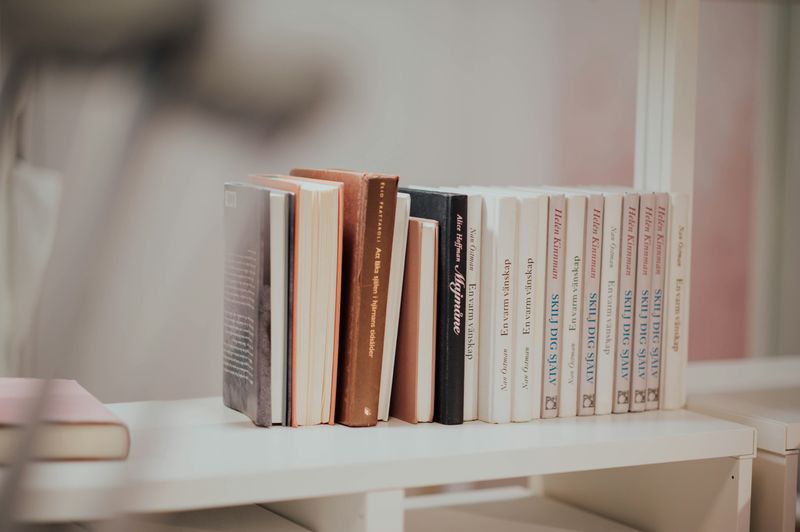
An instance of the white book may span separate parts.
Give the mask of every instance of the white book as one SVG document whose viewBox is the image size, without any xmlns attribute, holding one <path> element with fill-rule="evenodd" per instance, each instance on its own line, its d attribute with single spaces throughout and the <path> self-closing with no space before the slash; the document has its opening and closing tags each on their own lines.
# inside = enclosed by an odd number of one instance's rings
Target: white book
<svg viewBox="0 0 800 532">
<path fill-rule="evenodd" d="M 688 350 L 689 286 L 691 239 L 691 229 L 689 225 L 691 213 L 691 200 L 687 194 L 671 194 L 670 214 L 668 239 L 669 245 L 667 258 L 668 262 L 665 294 L 666 300 L 662 363 L 661 407 L 667 409 L 679 409 L 685 404 L 685 384 L 684 375 L 686 367 Z"/>
<path fill-rule="evenodd" d="M 288 233 L 290 218 L 290 201 L 294 200 L 288 193 L 281 191 L 270 191 L 270 224 L 274 229 L 270 234 L 270 263 L 272 284 L 270 288 L 271 350 L 271 406 L 272 424 L 283 424 L 289 420 L 284 420 L 286 411 L 286 392 L 288 341 L 288 322 L 287 318 L 288 302 Z"/>
<path fill-rule="evenodd" d="M 631 392 L 629 410 L 635 412 L 644 411 L 646 407 L 647 385 L 647 376 L 649 371 L 650 331 L 652 268 L 652 253 L 654 233 L 655 195 L 651 193 L 642 193 L 640 197 L 638 237 L 636 271 L 635 304 L 631 377 Z"/>
<path fill-rule="evenodd" d="M 467 247 L 465 334 L 464 387 L 464 421 L 478 420 L 478 383 L 480 347 L 480 312 L 481 290 L 482 224 L 483 196 L 475 190 L 468 187 L 441 187 L 441 189 L 467 195 L 468 199 L 467 222 Z"/>
<path fill-rule="evenodd" d="M 623 197 L 623 205 L 621 233 L 621 250 L 619 280 L 619 288 L 617 322 L 617 341 L 615 357 L 614 391 L 612 409 L 613 413 L 623 413 L 629 411 L 631 384 L 631 370 L 634 335 L 634 330 L 636 271 L 638 240 L 639 203 L 640 197 L 638 193 L 626 193 Z"/>
<path fill-rule="evenodd" d="M 659 405 L 662 343 L 663 338 L 664 292 L 665 274 L 666 270 L 667 238 L 670 197 L 668 193 L 656 193 L 656 200 L 654 226 L 654 236 L 652 254 L 653 259 L 652 272 L 651 299 L 651 316 L 647 384 L 647 395 L 646 410 L 658 409 Z"/>
<path fill-rule="evenodd" d="M 599 298 L 599 316 L 597 361 L 595 393 L 595 414 L 608 414 L 612 413 L 618 308 L 619 272 L 622 228 L 621 224 L 623 205 L 623 194 L 619 192 L 611 192 L 603 191 L 604 203 L 600 281 Z"/>
<path fill-rule="evenodd" d="M 483 196 L 481 273 L 480 344 L 478 387 L 478 418 L 485 422 L 502 423 L 511 422 L 513 339 L 513 315 L 516 254 L 517 201 L 512 195 L 499 193 L 495 191 L 481 190 Z"/>
<path fill-rule="evenodd" d="M 379 406 L 378 419 L 384 421 L 388 420 L 397 341 L 398 325 L 403 284 L 410 205 L 410 196 L 405 193 L 397 193 L 395 223 L 393 233 L 393 246 L 388 287 L 388 292 L 384 346 L 381 371 L 381 379 L 379 395 Z"/>
<path fill-rule="evenodd" d="M 578 415 L 593 415 L 595 412 L 600 320 L 602 255 L 603 245 L 604 199 L 601 194 L 593 193 L 588 196 L 586 215 L 586 223 L 584 251 L 584 275 L 580 364 L 580 374 L 578 386 Z"/>
</svg>

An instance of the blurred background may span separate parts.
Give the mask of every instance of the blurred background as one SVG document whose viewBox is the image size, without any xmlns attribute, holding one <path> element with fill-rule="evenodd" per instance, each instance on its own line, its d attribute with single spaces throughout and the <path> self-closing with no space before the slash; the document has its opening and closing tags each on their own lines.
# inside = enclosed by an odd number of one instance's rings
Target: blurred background
<svg viewBox="0 0 800 532">
<path fill-rule="evenodd" d="M 366 1 L 138 1 L 132 2 L 0 1 L 0 135 L 0 374 L 73 377 L 105 402 L 219 395 L 222 331 L 222 183 L 257 172 L 284 173 L 294 166 L 341 167 L 398 173 L 407 184 L 633 184 L 639 16 L 638 0 Z M 690 350 L 691 360 L 800 353 L 800 329 L 794 302 L 800 299 L 800 216 L 800 16 L 797 3 L 777 1 L 703 1 L 700 12 Z"/>
</svg>

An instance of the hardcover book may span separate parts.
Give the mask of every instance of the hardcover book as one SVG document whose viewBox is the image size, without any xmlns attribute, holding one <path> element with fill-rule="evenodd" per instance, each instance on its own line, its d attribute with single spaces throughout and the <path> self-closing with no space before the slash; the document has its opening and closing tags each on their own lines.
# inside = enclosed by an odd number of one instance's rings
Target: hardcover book
<svg viewBox="0 0 800 532">
<path fill-rule="evenodd" d="M 344 227 L 344 253 L 342 287 L 343 314 L 341 324 L 339 356 L 341 360 L 337 399 L 337 421 L 348 426 L 372 426 L 377 423 L 386 314 L 397 192 L 398 176 L 338 170 L 292 169 L 291 175 L 341 183 L 346 207 L 342 212 Z"/>
<path fill-rule="evenodd" d="M 343 223 L 340 213 L 343 209 L 342 184 L 289 176 L 250 176 L 249 182 L 294 194 L 294 229 L 290 301 L 291 350 L 288 364 L 290 371 L 290 404 L 291 416 L 288 420 L 292 426 L 323 424 L 333 424 L 335 416 L 339 329 L 340 290 L 342 274 L 342 255 Z"/>
<path fill-rule="evenodd" d="M 630 402 L 632 359 L 634 344 L 634 319 L 636 304 L 635 299 L 638 235 L 639 202 L 640 198 L 639 193 L 626 193 L 623 197 L 623 205 L 621 235 L 621 249 L 619 283 L 619 296 L 617 319 L 617 343 L 615 361 L 615 372 L 613 406 L 613 413 L 623 413 L 629 410 Z"/>
<path fill-rule="evenodd" d="M 429 422 L 433 419 L 435 361 L 436 293 L 438 225 L 434 220 L 411 218 L 409 222 L 407 251 L 397 352 L 392 390 L 391 415 L 410 423 Z"/>
<path fill-rule="evenodd" d="M 685 194 L 670 194 L 671 212 L 669 222 L 668 240 L 669 244 L 666 289 L 665 334 L 663 341 L 661 401 L 661 407 L 667 409 L 681 408 L 685 402 L 685 393 L 684 376 L 687 361 L 688 345 L 688 321 L 690 256 L 691 244 L 691 232 L 689 224 L 691 215 L 691 198 Z"/>
<path fill-rule="evenodd" d="M 74 380 L 56 379 L 46 382 L 40 379 L 20 378 L 0 378 L 0 465 L 14 462 L 30 423 L 41 394 L 46 391 L 41 418 L 41 424 L 35 427 L 33 446 L 29 451 L 34 460 L 114 460 L 127 458 L 130 445 L 130 438 L 127 426 L 104 405 Z"/>
<path fill-rule="evenodd" d="M 647 395 L 646 410 L 658 409 L 659 405 L 661 362 L 661 349 L 663 337 L 664 290 L 667 248 L 667 235 L 670 197 L 668 193 L 656 193 L 654 231 L 654 238 L 652 246 L 652 271 L 649 358 L 648 357 Z"/>
<path fill-rule="evenodd" d="M 566 236 L 566 201 L 564 195 L 552 193 L 549 199 L 547 269 L 545 300 L 545 334 L 544 345 L 542 418 L 550 418 L 557 417 L 559 409 L 560 372 L 563 340 L 563 304 L 565 260 L 564 240 Z"/>
<path fill-rule="evenodd" d="M 246 183 L 226 183 L 224 188 L 225 236 L 223 343 L 223 398 L 225 405 L 248 415 L 256 425 L 265 426 L 283 422 L 286 404 L 286 363 L 288 352 L 288 282 L 287 235 L 292 199 L 290 193 Z"/>
<path fill-rule="evenodd" d="M 468 222 L 467 218 L 468 198 L 465 194 L 411 187 L 400 189 L 411 196 L 411 216 L 435 220 L 439 225 L 439 250 L 437 280 L 437 317 L 436 378 L 434 408 L 434 421 L 444 424 L 459 424 L 463 422 L 464 412 L 464 365 L 466 294 L 466 248 Z"/>
<path fill-rule="evenodd" d="M 398 193 L 394 226 L 393 247 L 389 283 L 386 318 L 386 328 L 381 373 L 381 384 L 379 396 L 379 409 L 378 420 L 388 421 L 394 366 L 396 353 L 399 317 L 400 313 L 404 274 L 410 207 L 410 197 L 404 193 Z"/>
<path fill-rule="evenodd" d="M 635 309 L 633 341 L 633 365 L 631 373 L 631 397 L 630 410 L 636 412 L 644 411 L 646 407 L 647 385 L 647 377 L 649 370 L 648 358 L 650 347 L 650 328 L 652 268 L 652 245 L 654 233 L 655 197 L 652 193 L 642 193 L 640 199 L 635 296 Z"/>
<path fill-rule="evenodd" d="M 581 338 L 580 342 L 580 369 L 578 393 L 578 415 L 593 415 L 595 411 L 600 319 L 601 295 L 600 289 L 601 285 L 604 215 L 604 197 L 597 193 L 588 195 L 585 231 L 584 256 L 584 273 Z"/>
</svg>

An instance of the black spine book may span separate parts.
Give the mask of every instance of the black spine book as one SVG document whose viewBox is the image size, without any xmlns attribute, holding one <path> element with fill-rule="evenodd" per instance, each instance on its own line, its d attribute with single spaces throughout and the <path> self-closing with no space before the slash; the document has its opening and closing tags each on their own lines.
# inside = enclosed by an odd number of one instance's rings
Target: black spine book
<svg viewBox="0 0 800 532">
<path fill-rule="evenodd" d="M 401 192 L 409 193 L 411 199 L 410 216 L 438 221 L 439 227 L 436 346 L 434 406 L 434 422 L 451 425 L 463 423 L 464 401 L 464 366 L 466 291 L 466 238 L 468 197 L 461 194 L 417 188 L 400 188 Z"/>
<path fill-rule="evenodd" d="M 248 415 L 257 426 L 271 426 L 271 409 L 270 380 L 271 376 L 270 329 L 270 190 L 244 184 L 229 183 L 225 185 L 225 194 L 223 350 L 223 399 L 225 405 Z"/>
</svg>

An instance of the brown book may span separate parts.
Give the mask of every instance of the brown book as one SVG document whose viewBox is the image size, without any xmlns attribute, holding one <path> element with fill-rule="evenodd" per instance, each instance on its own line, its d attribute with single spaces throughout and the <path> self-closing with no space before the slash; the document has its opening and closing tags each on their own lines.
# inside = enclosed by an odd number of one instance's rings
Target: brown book
<svg viewBox="0 0 800 532">
<path fill-rule="evenodd" d="M 338 170 L 293 169 L 290 175 L 338 182 L 343 184 L 344 198 L 344 215 L 342 297 L 342 313 L 340 337 L 340 365 L 336 413 L 337 422 L 351 426 L 374 426 L 377 422 L 380 381 L 394 222 L 399 177 L 379 174 Z"/>
<path fill-rule="evenodd" d="M 438 241 L 438 223 L 432 220 L 410 218 L 409 223 L 402 297 L 390 410 L 391 415 L 410 423 L 432 422 L 435 369 L 436 310 L 436 297 Z"/>
</svg>

